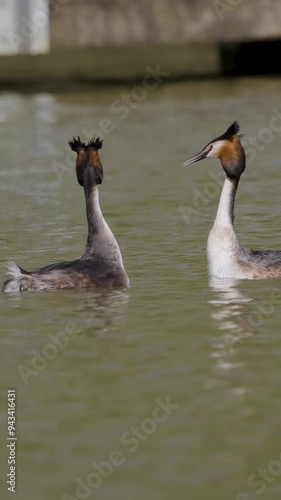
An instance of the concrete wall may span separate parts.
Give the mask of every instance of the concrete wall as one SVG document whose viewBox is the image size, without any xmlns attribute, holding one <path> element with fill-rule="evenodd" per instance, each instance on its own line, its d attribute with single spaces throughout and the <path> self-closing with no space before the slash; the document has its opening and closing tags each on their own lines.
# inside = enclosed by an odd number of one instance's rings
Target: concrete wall
<svg viewBox="0 0 281 500">
<path fill-rule="evenodd" d="M 222 62 L 220 43 L 280 38 L 281 26 L 281 2 L 277 0 L 49 0 L 51 50 L 47 55 L 29 56 L 9 56 L 1 58 L 0 85 L 6 87 L 13 85 L 35 85 L 47 88 L 51 85 L 58 86 L 74 85 L 102 81 L 121 81 L 141 79 L 147 72 L 147 67 L 159 67 L 168 74 L 167 80 L 185 77 L 214 76 L 221 74 Z M 226 53 L 226 67 L 235 70 L 235 53 L 229 57 Z M 275 60 L 279 62 L 279 47 L 274 53 Z M 31 0 L 39 5 L 42 0 Z M 269 56 L 263 53 L 261 61 Z"/>
<path fill-rule="evenodd" d="M 67 46 L 108 45 L 138 43 L 179 43 L 242 40 L 281 37 L 281 2 L 277 0 L 52 0 L 51 4 L 58 5 L 51 16 L 51 37 L 53 46 Z"/>
</svg>

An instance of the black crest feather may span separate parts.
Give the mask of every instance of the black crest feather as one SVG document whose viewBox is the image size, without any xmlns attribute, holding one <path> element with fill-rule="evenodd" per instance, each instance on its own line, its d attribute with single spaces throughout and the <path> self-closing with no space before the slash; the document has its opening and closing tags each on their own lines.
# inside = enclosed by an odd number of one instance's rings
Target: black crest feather
<svg viewBox="0 0 281 500">
<path fill-rule="evenodd" d="M 83 149 L 86 149 L 86 145 L 85 143 L 81 141 L 80 137 L 79 135 L 77 139 L 76 140 L 73 136 L 73 139 L 68 142 L 69 145 L 71 149 L 77 153 Z"/>
<path fill-rule="evenodd" d="M 74 137 L 68 143 L 71 149 L 77 153 L 82 150 L 87 151 L 89 148 L 94 149 L 97 151 L 102 148 L 103 141 L 99 138 L 100 137 L 91 139 L 87 144 L 81 140 L 79 135 L 76 140 Z"/>
<path fill-rule="evenodd" d="M 94 150 L 98 150 L 101 149 L 103 144 L 103 140 L 101 140 L 98 136 L 97 138 L 93 138 L 92 140 L 88 142 L 87 147 L 90 147 L 96 149 Z"/>
<path fill-rule="evenodd" d="M 228 128 L 225 133 L 226 138 L 233 137 L 233 136 L 238 134 L 240 130 L 240 126 L 238 122 L 239 121 L 234 121 Z"/>
<path fill-rule="evenodd" d="M 239 123 L 236 121 L 234 121 L 223 134 L 212 141 L 213 142 L 221 140 L 230 140 L 236 135 L 239 133 L 240 129 Z"/>
</svg>

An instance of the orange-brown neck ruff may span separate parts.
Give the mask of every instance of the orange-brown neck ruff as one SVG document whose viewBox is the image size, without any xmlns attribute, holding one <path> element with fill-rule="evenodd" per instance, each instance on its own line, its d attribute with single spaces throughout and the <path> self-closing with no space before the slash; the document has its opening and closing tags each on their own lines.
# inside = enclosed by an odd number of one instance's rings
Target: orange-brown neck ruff
<svg viewBox="0 0 281 500">
<path fill-rule="evenodd" d="M 243 146 L 241 145 L 240 138 L 237 134 L 229 140 L 225 140 L 222 145 L 221 150 L 219 154 L 219 158 L 225 171 L 227 176 L 232 179 L 240 177 L 244 170 L 246 165 L 245 160 L 245 152 Z"/>
<path fill-rule="evenodd" d="M 100 160 L 98 152 L 92 149 L 88 151 L 80 151 L 77 153 L 76 168 L 76 172 L 78 181 L 81 186 L 88 190 L 98 184 L 101 184 L 103 179 L 103 169 L 102 164 Z"/>
<path fill-rule="evenodd" d="M 77 177 L 79 184 L 88 190 L 94 186 L 101 183 L 103 179 L 103 169 L 102 164 L 99 157 L 98 150 L 102 148 L 103 141 L 99 138 L 94 138 L 87 143 L 81 141 L 79 135 L 77 139 L 73 138 L 73 139 L 69 141 L 69 145 L 73 151 L 77 152 L 76 165 L 76 171 Z"/>
<path fill-rule="evenodd" d="M 80 173 L 84 167 L 87 161 L 87 154 L 85 150 L 81 149 L 82 150 L 77 151 L 76 166 L 76 172 L 79 184 L 82 185 L 79 179 L 81 177 Z M 82 182 L 82 179 L 81 180 Z"/>
<path fill-rule="evenodd" d="M 239 153 L 238 144 L 240 143 L 239 138 L 237 135 L 230 140 L 226 140 L 222 141 L 221 148 L 219 154 L 219 159 L 225 163 L 230 163 Z"/>
<path fill-rule="evenodd" d="M 90 150 L 89 153 L 89 158 L 90 162 L 93 166 L 94 167 L 100 169 L 102 173 L 103 171 L 103 169 L 102 164 L 99 157 L 98 151 L 94 150 Z"/>
</svg>

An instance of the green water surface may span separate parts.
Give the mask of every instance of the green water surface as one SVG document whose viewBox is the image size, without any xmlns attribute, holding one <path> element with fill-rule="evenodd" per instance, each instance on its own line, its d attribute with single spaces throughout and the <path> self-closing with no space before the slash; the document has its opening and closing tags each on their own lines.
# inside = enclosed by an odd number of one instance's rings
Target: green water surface
<svg viewBox="0 0 281 500">
<path fill-rule="evenodd" d="M 237 194 L 236 229 L 242 244 L 255 249 L 281 248 L 280 168 L 281 138 L 280 79 L 245 79 L 239 80 L 192 82 L 159 86 L 125 111 L 116 110 L 116 99 L 132 92 L 133 87 L 101 87 L 91 92 L 50 94 L 1 93 L 0 98 L 1 146 L 1 275 L 4 280 L 6 262 L 13 260 L 28 270 L 55 262 L 77 258 L 82 254 L 86 239 L 86 224 L 83 192 L 76 180 L 74 168 L 75 155 L 68 149 L 67 140 L 77 135 L 86 140 L 93 135 L 102 135 L 105 143 L 101 153 L 105 177 L 99 193 L 104 214 L 120 245 L 131 288 L 119 292 L 83 291 L 46 291 L 0 296 L 1 320 L 1 498 L 14 498 L 7 490 L 6 477 L 8 469 L 7 389 L 16 389 L 16 497 L 21 500 L 98 499 L 159 500 L 214 499 L 218 500 L 281 499 L 281 382 L 281 284 L 280 280 L 208 283 L 205 254 L 206 242 L 215 214 L 223 177 L 218 160 L 207 160 L 184 169 L 181 164 L 224 130 L 235 118 L 240 121 L 249 160 Z M 258 140 L 250 147 L 251 136 Z"/>
</svg>

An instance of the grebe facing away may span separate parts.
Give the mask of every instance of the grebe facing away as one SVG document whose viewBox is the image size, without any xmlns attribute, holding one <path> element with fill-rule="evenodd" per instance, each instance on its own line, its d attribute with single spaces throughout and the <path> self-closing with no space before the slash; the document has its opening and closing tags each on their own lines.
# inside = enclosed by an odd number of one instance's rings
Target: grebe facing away
<svg viewBox="0 0 281 500">
<path fill-rule="evenodd" d="M 4 283 L 3 292 L 12 292 L 32 290 L 93 287 L 125 287 L 129 286 L 129 280 L 124 268 L 121 253 L 117 242 L 109 227 L 103 217 L 99 202 L 98 185 L 103 181 L 103 168 L 97 151 L 102 148 L 102 141 L 98 138 L 92 140 L 86 144 L 78 138 L 69 141 L 70 148 L 77 153 L 76 164 L 76 173 L 79 184 L 84 188 L 88 226 L 88 236 L 86 248 L 82 257 L 76 260 L 68 262 L 63 262 L 47 266 L 32 272 L 25 271 L 13 263 L 9 264 L 9 274 L 13 277 Z"/>
<path fill-rule="evenodd" d="M 240 177 L 245 170 L 246 164 L 245 151 L 240 141 L 241 135 L 239 135 L 239 123 L 233 122 L 225 133 L 215 139 L 206 145 L 202 151 L 183 164 L 186 166 L 206 158 L 212 157 L 219 158 L 226 175 L 214 224 L 209 236 L 207 246 L 207 256 L 209 273 L 211 277 L 221 278 L 252 279 L 257 279 L 277 277 L 281 277 L 281 250 L 273 250 L 257 251 L 244 248 L 239 243 L 234 230 L 234 207 L 235 197 Z"/>
</svg>

